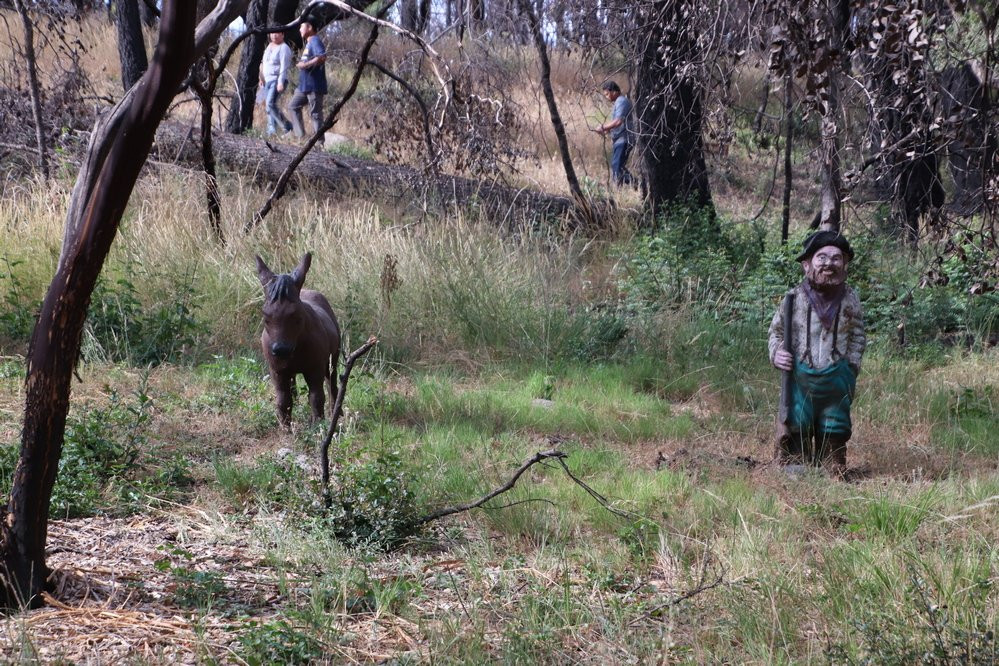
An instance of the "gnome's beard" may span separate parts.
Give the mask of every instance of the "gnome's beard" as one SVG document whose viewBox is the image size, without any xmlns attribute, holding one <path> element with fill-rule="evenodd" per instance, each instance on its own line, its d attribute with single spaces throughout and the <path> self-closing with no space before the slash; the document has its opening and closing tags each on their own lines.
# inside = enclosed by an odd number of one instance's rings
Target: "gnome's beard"
<svg viewBox="0 0 999 666">
<path fill-rule="evenodd" d="M 821 293 L 830 294 L 837 292 L 845 282 L 846 278 L 846 269 L 845 265 L 824 264 L 820 267 L 810 263 L 806 271 L 806 277 L 811 287 L 816 291 Z"/>
</svg>

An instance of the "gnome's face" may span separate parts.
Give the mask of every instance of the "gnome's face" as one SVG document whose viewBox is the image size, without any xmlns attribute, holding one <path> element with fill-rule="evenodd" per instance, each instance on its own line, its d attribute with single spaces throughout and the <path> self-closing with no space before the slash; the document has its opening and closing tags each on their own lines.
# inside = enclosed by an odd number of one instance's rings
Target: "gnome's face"
<svg viewBox="0 0 999 666">
<path fill-rule="evenodd" d="M 817 251 L 808 259 L 801 262 L 806 277 L 813 286 L 818 289 L 825 289 L 834 288 L 844 283 L 846 279 L 849 260 L 840 248 L 833 246 L 824 246 Z"/>
</svg>

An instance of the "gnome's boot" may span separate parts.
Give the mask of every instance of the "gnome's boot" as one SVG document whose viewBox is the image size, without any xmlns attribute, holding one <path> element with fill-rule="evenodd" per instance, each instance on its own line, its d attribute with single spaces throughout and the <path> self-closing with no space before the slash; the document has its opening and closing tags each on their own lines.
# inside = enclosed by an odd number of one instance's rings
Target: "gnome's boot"
<svg viewBox="0 0 999 666">
<path fill-rule="evenodd" d="M 820 447 L 821 463 L 830 468 L 829 470 L 842 475 L 846 468 L 846 455 L 848 438 L 838 435 L 827 435 L 819 439 Z"/>
<path fill-rule="evenodd" d="M 777 460 L 779 464 L 785 465 L 802 463 L 802 437 L 801 433 L 787 433 L 779 440 L 777 448 Z"/>
</svg>

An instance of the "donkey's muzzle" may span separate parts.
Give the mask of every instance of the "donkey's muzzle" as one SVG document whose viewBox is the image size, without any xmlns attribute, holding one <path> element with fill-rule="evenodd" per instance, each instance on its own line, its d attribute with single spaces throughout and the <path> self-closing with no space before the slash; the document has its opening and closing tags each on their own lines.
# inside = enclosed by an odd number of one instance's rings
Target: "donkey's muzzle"
<svg viewBox="0 0 999 666">
<path fill-rule="evenodd" d="M 279 342 L 271 343 L 270 350 L 274 357 L 283 359 L 291 356 L 295 348 L 293 344 Z"/>
</svg>

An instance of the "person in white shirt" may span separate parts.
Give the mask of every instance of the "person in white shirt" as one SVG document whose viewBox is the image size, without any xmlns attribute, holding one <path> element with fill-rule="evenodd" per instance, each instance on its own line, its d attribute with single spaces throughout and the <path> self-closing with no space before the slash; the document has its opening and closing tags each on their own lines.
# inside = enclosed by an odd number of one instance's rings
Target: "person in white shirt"
<svg viewBox="0 0 999 666">
<path fill-rule="evenodd" d="M 292 131 L 292 124 L 283 114 L 278 103 L 279 97 L 287 86 L 288 80 L 288 72 L 291 67 L 293 54 L 289 46 L 284 43 L 284 34 L 280 32 L 274 32 L 269 35 L 270 42 L 264 52 L 260 68 L 260 85 L 264 88 L 266 109 L 268 117 L 267 134 L 272 135 L 280 129 L 284 132 Z"/>
</svg>

